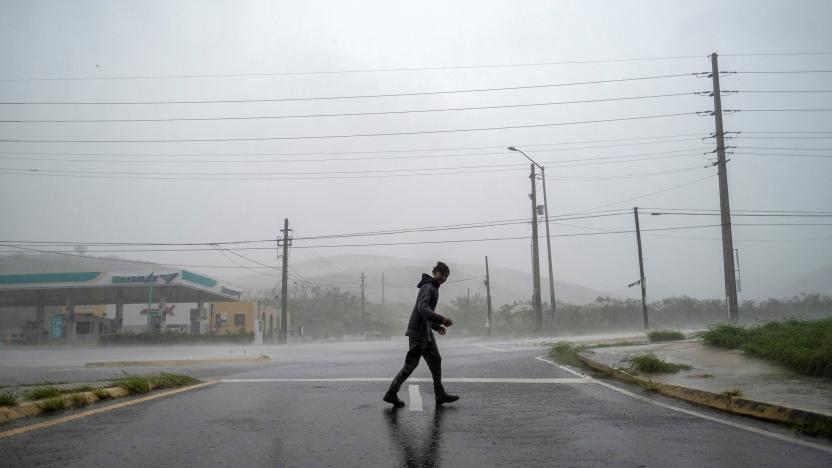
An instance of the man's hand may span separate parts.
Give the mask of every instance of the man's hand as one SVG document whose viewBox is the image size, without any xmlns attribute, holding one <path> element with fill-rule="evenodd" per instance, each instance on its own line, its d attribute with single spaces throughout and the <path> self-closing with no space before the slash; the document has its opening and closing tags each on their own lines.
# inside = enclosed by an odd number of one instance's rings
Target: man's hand
<svg viewBox="0 0 832 468">
<path fill-rule="evenodd" d="M 444 336 L 447 332 L 446 328 L 445 328 L 441 326 L 436 330 L 437 332 L 437 333 Z"/>
<path fill-rule="evenodd" d="M 449 327 L 453 325 L 453 321 L 450 318 L 446 317 L 444 322 L 443 323 L 444 326 Z"/>
</svg>

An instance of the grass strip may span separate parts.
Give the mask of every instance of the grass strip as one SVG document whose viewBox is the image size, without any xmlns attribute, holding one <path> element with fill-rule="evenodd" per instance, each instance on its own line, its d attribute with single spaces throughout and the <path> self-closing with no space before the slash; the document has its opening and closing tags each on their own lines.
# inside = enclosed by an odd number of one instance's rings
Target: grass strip
<svg viewBox="0 0 832 468">
<path fill-rule="evenodd" d="M 552 345 L 548 356 L 560 364 L 578 367 L 584 367 L 583 362 L 578 359 L 578 353 L 588 348 L 584 345 L 576 345 L 566 342 L 559 342 Z"/>
<path fill-rule="evenodd" d="M 652 354 L 647 354 L 637 355 L 628 357 L 628 359 L 631 363 L 631 368 L 643 373 L 675 373 L 681 370 L 691 369 L 692 367 L 688 365 L 667 362 Z"/>
<path fill-rule="evenodd" d="M 17 398 L 13 393 L 4 391 L 5 392 L 0 392 L 0 406 L 15 406 L 17 403 Z"/>
<path fill-rule="evenodd" d="M 59 388 L 52 385 L 42 385 L 44 386 L 39 386 L 25 392 L 24 395 L 26 399 L 32 401 L 44 399 L 57 397 L 63 395 Z"/>
<path fill-rule="evenodd" d="M 672 330 L 658 330 L 654 331 L 648 332 L 648 337 L 650 342 L 657 342 L 678 341 L 683 340 L 687 337 L 681 332 Z"/>
<path fill-rule="evenodd" d="M 52 413 L 63 411 L 65 408 L 65 400 L 63 396 L 56 396 L 58 397 L 49 398 L 45 400 L 41 403 L 39 405 L 43 412 L 47 414 Z"/>
<path fill-rule="evenodd" d="M 731 325 L 717 325 L 702 333 L 699 338 L 706 344 L 732 349 L 739 349 L 752 356 L 758 357 L 787 367 L 804 374 L 832 378 L 832 318 L 811 321 L 803 320 L 792 320 L 772 322 L 749 328 Z"/>
<path fill-rule="evenodd" d="M 130 394 L 139 394 L 146 393 L 155 388 L 176 388 L 201 383 L 198 379 L 185 375 L 165 373 L 147 376 L 133 375 L 128 375 L 118 380 L 115 384 L 124 389 Z"/>
</svg>

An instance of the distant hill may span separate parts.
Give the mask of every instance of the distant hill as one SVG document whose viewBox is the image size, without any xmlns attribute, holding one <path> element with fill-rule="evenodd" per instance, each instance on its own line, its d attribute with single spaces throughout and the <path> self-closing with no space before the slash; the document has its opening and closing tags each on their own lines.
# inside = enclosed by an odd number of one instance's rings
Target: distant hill
<svg viewBox="0 0 832 468">
<path fill-rule="evenodd" d="M 429 273 L 433 263 L 411 259 L 380 256 L 348 255 L 316 258 L 312 260 L 292 262 L 293 272 L 289 272 L 294 284 L 321 284 L 337 286 L 347 290 L 359 291 L 360 274 L 364 272 L 366 276 L 366 293 L 369 301 L 381 303 L 381 273 L 385 275 L 385 300 L 389 303 L 409 303 L 415 298 L 416 286 L 422 272 Z M 139 263 L 112 258 L 26 254 L 15 254 L 0 257 L 0 274 L 85 271 L 129 271 L 168 268 L 154 263 Z M 491 265 L 492 300 L 495 306 L 531 297 L 532 275 L 527 272 Z M 481 293 L 484 297 L 484 265 L 456 263 L 448 260 L 452 270 L 450 281 L 442 287 L 442 298 L 447 299 L 466 294 L 470 288 L 471 294 Z M 559 301 L 580 304 L 594 301 L 596 297 L 610 294 L 565 282 L 556 281 L 556 296 Z M 273 288 L 279 280 L 275 277 L 253 275 L 235 276 L 230 272 L 223 272 L 220 276 L 225 280 L 250 292 Z M 543 302 L 548 302 L 548 279 L 544 277 L 541 282 Z"/>
<path fill-rule="evenodd" d="M 299 283 L 305 281 L 337 286 L 358 292 L 361 272 L 365 273 L 367 286 L 366 293 L 369 301 L 381 302 L 381 273 L 385 276 L 385 300 L 390 303 L 409 303 L 414 299 L 416 286 L 422 272 L 429 273 L 433 263 L 417 260 L 382 256 L 344 255 L 318 258 L 314 260 L 292 262 L 293 268 L 297 273 L 290 273 L 290 277 Z M 531 297 L 532 273 L 491 265 L 490 269 L 493 301 L 496 306 Z M 473 294 L 478 292 L 485 296 L 484 282 L 485 270 L 484 265 L 457 263 L 447 259 L 452 271 L 450 281 L 442 286 L 442 297 L 446 299 L 467 294 L 468 290 Z M 555 281 L 556 296 L 559 301 L 580 304 L 594 301 L 596 297 L 610 294 L 573 284 Z M 228 279 L 233 283 L 247 289 L 270 289 L 275 285 L 276 279 L 250 275 Z M 542 278 L 543 301 L 548 303 L 548 278 Z"/>
</svg>

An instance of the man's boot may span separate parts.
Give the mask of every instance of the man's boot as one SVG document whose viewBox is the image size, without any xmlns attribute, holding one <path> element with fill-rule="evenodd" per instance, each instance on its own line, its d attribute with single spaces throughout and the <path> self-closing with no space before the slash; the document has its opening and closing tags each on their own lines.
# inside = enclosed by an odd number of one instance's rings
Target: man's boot
<svg viewBox="0 0 832 468">
<path fill-rule="evenodd" d="M 405 368 L 403 368 L 394 378 L 388 390 L 384 396 L 383 401 L 393 404 L 395 408 L 400 408 L 405 406 L 404 402 L 398 398 L 397 393 L 401 386 L 409 376 L 412 370 Z"/>
<path fill-rule="evenodd" d="M 441 384 L 434 386 L 436 405 L 438 407 L 446 403 L 452 403 L 459 400 L 459 396 L 455 395 L 447 394 Z"/>
<path fill-rule="evenodd" d="M 405 406 L 405 403 L 399 399 L 397 393 L 392 390 L 388 390 L 384 396 L 383 401 L 390 403 L 396 408 L 401 408 Z"/>
</svg>

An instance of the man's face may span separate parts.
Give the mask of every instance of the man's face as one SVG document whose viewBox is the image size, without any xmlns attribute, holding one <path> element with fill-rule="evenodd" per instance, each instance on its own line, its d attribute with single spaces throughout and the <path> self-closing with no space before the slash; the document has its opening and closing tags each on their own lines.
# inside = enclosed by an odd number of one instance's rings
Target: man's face
<svg viewBox="0 0 832 468">
<path fill-rule="evenodd" d="M 447 273 L 436 271 L 433 276 L 435 280 L 438 284 L 442 284 L 447 281 L 449 275 Z"/>
</svg>

